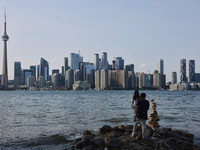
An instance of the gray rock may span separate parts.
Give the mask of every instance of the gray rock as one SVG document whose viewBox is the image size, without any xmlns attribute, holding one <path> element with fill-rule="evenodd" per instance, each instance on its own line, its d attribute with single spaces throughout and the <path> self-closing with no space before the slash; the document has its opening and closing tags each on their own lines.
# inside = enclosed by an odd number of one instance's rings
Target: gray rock
<svg viewBox="0 0 200 150">
<path fill-rule="evenodd" d="M 105 145 L 105 143 L 103 137 L 99 136 L 96 137 L 91 140 L 91 144 L 92 143 L 97 146 L 99 147 Z"/>
<path fill-rule="evenodd" d="M 162 139 L 162 136 L 159 134 L 155 132 L 154 132 L 152 136 L 157 138 Z"/>
<path fill-rule="evenodd" d="M 155 142 L 155 149 L 159 150 L 164 149 L 169 150 L 173 150 L 170 145 L 165 142 L 165 140 L 160 139 L 159 141 Z"/>
<path fill-rule="evenodd" d="M 93 135 L 87 134 L 89 135 L 85 135 L 83 139 L 86 145 L 90 144 L 90 141 L 95 137 Z"/>
<path fill-rule="evenodd" d="M 89 130 L 85 130 L 83 133 L 84 136 L 89 135 L 87 134 L 92 135 L 92 134 Z"/>
<path fill-rule="evenodd" d="M 76 143 L 75 147 L 78 148 L 82 149 L 85 145 L 84 141 L 80 141 Z"/>
<path fill-rule="evenodd" d="M 191 143 L 179 140 L 176 142 L 176 144 L 178 149 L 183 150 L 194 150 L 195 148 L 196 147 L 192 144 Z"/>
<path fill-rule="evenodd" d="M 121 146 L 122 146 L 122 144 L 121 140 L 117 138 L 112 138 L 114 139 L 110 139 L 107 145 L 109 147 L 113 148 L 117 148 Z"/>
<path fill-rule="evenodd" d="M 101 128 L 100 129 L 101 134 L 103 134 L 103 135 L 112 131 L 112 129 L 109 125 L 105 125 Z"/>
</svg>

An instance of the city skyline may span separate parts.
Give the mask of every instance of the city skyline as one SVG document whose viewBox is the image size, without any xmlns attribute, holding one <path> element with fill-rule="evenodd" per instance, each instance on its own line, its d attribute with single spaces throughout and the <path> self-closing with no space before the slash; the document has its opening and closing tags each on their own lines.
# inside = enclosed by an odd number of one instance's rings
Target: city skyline
<svg viewBox="0 0 200 150">
<path fill-rule="evenodd" d="M 8 80 L 14 79 L 14 62 L 20 61 L 22 69 L 28 69 L 32 65 L 39 65 L 41 56 L 48 61 L 50 70 L 57 69 L 61 71 L 61 67 L 64 63 L 63 59 L 70 56 L 70 53 L 78 53 L 79 49 L 85 63 L 89 61 L 93 63 L 94 54 L 97 53 L 101 57 L 102 52 L 107 52 L 107 61 L 111 64 L 115 57 L 122 57 L 125 65 L 133 62 L 135 68 L 135 72 L 146 72 L 150 69 L 152 74 L 157 68 L 157 62 L 160 58 L 164 60 L 164 72 L 166 75 L 166 82 L 171 81 L 171 72 L 177 72 L 178 83 L 180 80 L 180 59 L 186 59 L 186 74 L 189 78 L 189 60 L 195 60 L 195 72 L 200 73 L 200 61 L 198 57 L 200 53 L 199 49 L 200 45 L 198 41 L 200 36 L 199 23 L 199 17 L 200 12 L 198 8 L 199 2 L 193 1 L 195 3 L 187 2 L 161 2 L 157 1 L 153 3 L 147 2 L 134 2 L 128 1 L 125 3 L 118 1 L 109 1 L 93 2 L 89 1 L 76 3 L 77 2 L 49 2 L 46 7 L 45 2 L 33 1 L 17 3 L 10 1 L 1 1 L 0 16 L 0 28 L 1 34 L 3 34 L 4 6 L 7 8 L 7 32 L 10 37 L 8 45 Z M 0 55 L 3 59 L 3 42 L 0 43 L 1 51 Z M 0 62 L 0 70 L 2 70 L 2 62 Z"/>
</svg>

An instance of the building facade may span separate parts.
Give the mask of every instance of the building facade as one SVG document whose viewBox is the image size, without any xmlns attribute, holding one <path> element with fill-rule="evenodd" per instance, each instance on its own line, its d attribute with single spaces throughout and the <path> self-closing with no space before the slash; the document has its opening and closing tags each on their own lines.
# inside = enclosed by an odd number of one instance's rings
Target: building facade
<svg viewBox="0 0 200 150">
<path fill-rule="evenodd" d="M 108 53 L 104 52 L 102 54 L 102 67 L 100 68 L 105 69 L 107 69 L 108 64 L 107 61 L 107 54 Z"/>
<path fill-rule="evenodd" d="M 27 86 L 30 87 L 34 87 L 34 77 L 32 76 L 28 76 L 27 79 Z"/>
<path fill-rule="evenodd" d="M 60 79 L 61 75 L 60 73 L 54 73 L 51 78 L 51 82 L 52 88 L 54 88 L 58 87 L 56 88 L 60 87 L 61 80 L 60 82 L 61 77 Z"/>
<path fill-rule="evenodd" d="M 115 60 L 115 70 L 124 70 L 124 59 L 123 61 L 122 57 L 116 57 Z"/>
<path fill-rule="evenodd" d="M 108 70 L 106 69 L 102 69 L 101 72 L 101 76 L 100 83 L 101 81 L 100 88 L 102 90 L 108 87 Z"/>
<path fill-rule="evenodd" d="M 49 80 L 49 63 L 43 58 L 42 57 L 40 61 L 40 65 L 39 70 L 40 68 L 39 72 L 39 76 L 43 76 L 46 82 L 47 81 Z"/>
<path fill-rule="evenodd" d="M 69 69 L 66 71 L 65 82 L 65 87 L 71 89 L 73 84 L 74 84 L 74 73 L 73 69 Z"/>
<path fill-rule="evenodd" d="M 33 70 L 33 77 L 36 77 L 36 66 L 35 65 L 31 65 L 30 68 L 31 69 Z"/>
<path fill-rule="evenodd" d="M 157 64 L 158 74 L 159 72 L 162 76 L 164 73 L 164 63 L 163 59 L 159 59 Z"/>
<path fill-rule="evenodd" d="M 180 62 L 180 82 L 187 82 L 186 71 L 186 59 L 181 59 Z"/>
<path fill-rule="evenodd" d="M 176 72 L 172 72 L 171 78 L 171 82 L 172 86 L 173 84 L 177 84 L 177 73 Z"/>
<path fill-rule="evenodd" d="M 195 82 L 195 60 L 189 60 L 189 82 Z"/>
<path fill-rule="evenodd" d="M 70 54 L 70 69 L 73 69 L 73 71 L 79 70 L 79 54 L 71 53 Z"/>
<path fill-rule="evenodd" d="M 156 87 L 160 88 L 161 86 L 161 74 L 157 72 L 159 71 L 155 70 L 154 69 L 153 78 L 153 86 Z"/>
<path fill-rule="evenodd" d="M 98 70 L 99 70 L 99 54 L 94 54 L 94 65 L 95 71 Z"/>
<path fill-rule="evenodd" d="M 18 85 L 21 85 L 21 62 L 14 62 L 14 84 L 16 88 Z"/>
</svg>

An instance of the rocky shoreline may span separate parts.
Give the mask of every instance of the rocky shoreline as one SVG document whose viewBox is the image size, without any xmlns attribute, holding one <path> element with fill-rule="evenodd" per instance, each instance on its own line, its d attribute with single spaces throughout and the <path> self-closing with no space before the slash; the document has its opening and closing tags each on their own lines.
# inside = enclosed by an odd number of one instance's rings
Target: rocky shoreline
<svg viewBox="0 0 200 150">
<path fill-rule="evenodd" d="M 159 128 L 155 129 L 150 127 L 147 125 L 146 135 L 147 137 L 146 139 L 142 139 L 142 131 L 141 127 L 137 127 L 137 133 L 136 137 L 131 137 L 132 129 L 133 129 L 133 125 L 124 125 L 116 126 L 112 127 L 108 125 L 104 125 L 99 131 L 98 133 L 91 133 L 91 132 L 87 130 L 83 132 L 83 136 L 80 138 L 76 139 L 72 142 L 71 142 L 70 146 L 64 149 L 65 150 L 200 150 L 200 148 L 195 145 L 193 141 L 194 135 L 190 133 L 187 133 L 180 130 L 173 130 L 170 128 Z"/>
</svg>

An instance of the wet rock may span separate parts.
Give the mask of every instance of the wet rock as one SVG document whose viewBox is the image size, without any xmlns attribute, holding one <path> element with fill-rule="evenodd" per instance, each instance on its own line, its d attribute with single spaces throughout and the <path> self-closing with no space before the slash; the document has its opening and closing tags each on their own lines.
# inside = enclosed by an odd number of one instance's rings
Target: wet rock
<svg viewBox="0 0 200 150">
<path fill-rule="evenodd" d="M 84 141 L 80 141 L 76 143 L 75 147 L 78 148 L 82 149 L 85 145 Z"/>
<path fill-rule="evenodd" d="M 180 134 L 189 138 L 193 138 L 194 136 L 194 134 L 189 133 L 181 131 L 182 130 L 171 130 L 174 132 L 178 134 Z"/>
<path fill-rule="evenodd" d="M 149 147 L 154 147 L 154 145 L 156 141 L 154 139 L 148 138 L 142 141 L 142 143 L 143 145 L 147 145 Z"/>
<path fill-rule="evenodd" d="M 85 130 L 83 133 L 84 136 L 88 135 L 92 135 L 92 134 L 89 130 Z"/>
<path fill-rule="evenodd" d="M 152 136 L 157 138 L 162 139 L 162 136 L 159 134 L 155 132 L 154 132 Z"/>
<path fill-rule="evenodd" d="M 88 134 L 89 135 L 85 135 L 83 139 L 86 145 L 90 144 L 90 142 L 94 137 L 94 135 Z"/>
<path fill-rule="evenodd" d="M 173 150 L 170 145 L 165 142 L 165 141 L 160 139 L 159 141 L 155 142 L 155 149 L 161 150 L 159 149 Z"/>
<path fill-rule="evenodd" d="M 195 150 L 195 146 L 192 144 L 191 143 L 179 140 L 176 142 L 176 144 L 178 149 L 183 150 Z"/>
<path fill-rule="evenodd" d="M 105 143 L 103 137 L 99 136 L 96 137 L 91 140 L 91 144 L 92 143 L 97 146 L 99 147 L 105 145 Z"/>
<path fill-rule="evenodd" d="M 170 128 L 161 128 L 162 129 L 159 129 L 158 133 L 162 136 L 164 136 L 169 132 L 173 130 Z"/>
<path fill-rule="evenodd" d="M 117 126 L 116 126 L 112 128 L 114 129 L 112 130 L 123 133 L 125 132 L 125 128 L 120 128 Z"/>
<path fill-rule="evenodd" d="M 112 129 L 109 125 L 105 125 L 101 128 L 100 129 L 100 133 L 103 134 L 103 135 L 112 131 Z"/>
<path fill-rule="evenodd" d="M 115 148 L 122 146 L 122 142 L 119 140 L 121 139 L 115 138 L 111 139 L 110 139 L 107 145 L 108 147 Z"/>
</svg>

